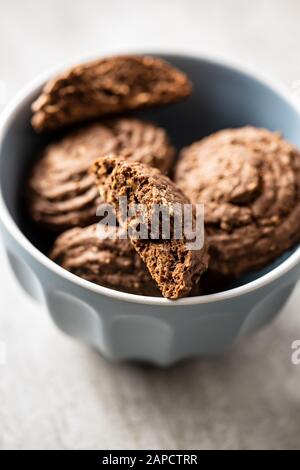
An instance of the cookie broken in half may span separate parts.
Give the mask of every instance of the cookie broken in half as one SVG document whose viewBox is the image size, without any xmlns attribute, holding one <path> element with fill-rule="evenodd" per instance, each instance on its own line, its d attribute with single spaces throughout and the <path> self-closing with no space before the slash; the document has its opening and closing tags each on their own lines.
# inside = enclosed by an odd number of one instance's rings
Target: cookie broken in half
<svg viewBox="0 0 300 470">
<path fill-rule="evenodd" d="M 32 105 L 33 116 L 32 121 L 33 128 L 38 132 L 42 132 L 57 129 L 87 120 L 122 112 L 150 106 L 167 104 L 188 96 L 191 92 L 191 85 L 186 75 L 181 71 L 159 58 L 149 56 L 127 55 L 106 58 L 78 65 L 62 73 L 46 83 L 41 94 Z"/>
<path fill-rule="evenodd" d="M 181 238 L 174 238 L 174 205 L 182 206 L 191 203 L 171 180 L 158 170 L 139 163 L 121 159 L 122 155 L 117 156 L 112 154 L 99 159 L 94 163 L 93 170 L 100 193 L 105 202 L 114 206 L 120 224 L 127 229 L 131 243 L 146 265 L 152 277 L 156 282 L 165 298 L 175 299 L 189 295 L 193 288 L 198 282 L 203 272 L 207 269 L 208 263 L 207 247 L 206 243 L 198 249 L 191 249 L 184 234 Z M 136 237 L 132 234 L 131 227 L 138 227 L 140 223 L 144 223 L 144 218 L 138 213 L 133 213 L 124 221 L 121 215 L 119 204 L 121 197 L 126 197 L 128 213 L 137 204 L 141 205 L 146 208 L 148 215 L 152 214 L 154 206 L 163 206 L 170 216 L 170 236 L 166 239 L 161 232 L 155 240 L 149 236 Z"/>
</svg>

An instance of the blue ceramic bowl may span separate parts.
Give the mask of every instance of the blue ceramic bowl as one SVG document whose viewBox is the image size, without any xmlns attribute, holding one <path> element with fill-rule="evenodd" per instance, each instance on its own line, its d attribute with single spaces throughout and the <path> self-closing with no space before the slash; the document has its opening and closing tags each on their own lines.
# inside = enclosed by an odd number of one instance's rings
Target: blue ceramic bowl
<svg viewBox="0 0 300 470">
<path fill-rule="evenodd" d="M 300 250 L 298 246 L 286 253 L 263 270 L 241 278 L 222 292 L 172 301 L 163 298 L 145 297 L 115 291 L 86 281 L 68 272 L 47 258 L 45 254 L 51 243 L 46 234 L 33 229 L 22 214 L 21 193 L 22 182 L 32 160 L 45 143 L 45 139 L 35 134 L 30 126 L 30 105 L 39 93 L 43 84 L 53 74 L 48 74 L 28 87 L 15 99 L 2 115 L 0 128 L 1 138 L 0 161 L 0 207 L 1 231 L 10 263 L 19 282 L 30 295 L 46 305 L 54 321 L 65 333 L 79 338 L 98 348 L 105 357 L 118 360 L 128 359 L 145 361 L 161 365 L 168 365 L 187 357 L 223 353 L 242 335 L 255 330 L 268 322 L 279 312 L 291 293 L 299 277 L 300 269 Z M 300 148 L 300 108 L 279 86 L 239 66 L 223 61 L 185 55 L 157 54 L 186 72 L 194 85 L 193 95 L 184 102 L 145 112 L 139 114 L 154 121 L 166 128 L 176 146 L 180 148 L 222 128 L 239 127 L 248 124 L 273 130 L 280 130 L 288 140 Z"/>
</svg>

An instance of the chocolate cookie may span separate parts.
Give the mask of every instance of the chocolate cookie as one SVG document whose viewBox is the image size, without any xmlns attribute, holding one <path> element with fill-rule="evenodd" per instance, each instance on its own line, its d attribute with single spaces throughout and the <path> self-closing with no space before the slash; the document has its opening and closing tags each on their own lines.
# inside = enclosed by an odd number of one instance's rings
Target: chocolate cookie
<svg viewBox="0 0 300 470">
<path fill-rule="evenodd" d="M 173 163 L 174 150 L 165 131 L 150 123 L 132 118 L 118 118 L 102 123 L 94 123 L 71 132 L 57 142 L 49 145 L 44 151 L 40 159 L 35 163 L 29 178 L 27 196 L 29 213 L 35 221 L 55 231 L 60 231 L 75 226 L 83 226 L 88 225 L 96 221 L 96 209 L 100 202 L 99 194 L 94 182 L 94 176 L 88 173 L 88 169 L 97 157 L 108 152 L 129 149 L 129 158 L 159 167 L 163 171 L 167 171 Z"/>
<path fill-rule="evenodd" d="M 116 151 L 120 152 L 127 148 L 128 157 L 132 160 L 157 168 L 163 173 L 168 173 L 171 169 L 174 161 L 175 151 L 165 130 L 149 122 L 134 118 L 117 118 L 107 121 L 107 124 L 117 138 L 117 147 Z"/>
<path fill-rule="evenodd" d="M 54 261 L 69 271 L 87 280 L 103 286 L 117 290 L 141 295 L 160 296 L 159 290 L 152 279 L 146 267 L 132 246 L 128 239 L 113 238 L 113 227 L 107 227 L 107 236 L 104 238 L 100 238 L 97 229 L 97 224 L 92 225 L 84 228 L 74 228 L 67 231 L 58 236 L 51 251 L 50 256 Z"/>
<path fill-rule="evenodd" d="M 47 83 L 38 99 L 33 103 L 32 108 L 33 113 L 32 122 L 34 129 L 38 132 L 56 129 L 90 119 L 149 106 L 166 104 L 188 96 L 191 92 L 191 86 L 185 74 L 161 59 L 148 56 L 117 56 L 78 65 L 54 78 Z"/>
<path fill-rule="evenodd" d="M 191 203 L 169 178 L 165 176 L 158 170 L 139 163 L 126 161 L 119 156 L 109 155 L 96 161 L 93 168 L 101 196 L 105 201 L 115 207 L 120 224 L 124 224 L 128 228 L 131 242 L 135 249 L 147 266 L 151 275 L 156 282 L 164 296 L 171 299 L 175 299 L 188 295 L 199 280 L 202 273 L 207 269 L 208 261 L 207 248 L 205 244 L 202 249 L 195 250 L 189 249 L 185 235 L 180 240 L 171 235 L 174 233 L 174 208 L 176 204 L 181 206 Z M 170 217 L 171 232 L 168 239 L 163 239 L 163 234 L 159 233 L 156 239 L 149 238 L 150 227 L 147 226 L 147 238 L 137 238 L 130 234 L 130 228 L 139 226 L 143 220 L 139 214 L 133 214 L 125 221 L 120 219 L 119 200 L 121 196 L 126 196 L 128 201 L 128 211 L 136 204 L 143 204 L 151 221 L 151 214 L 156 204 L 162 206 L 167 210 Z"/>
<path fill-rule="evenodd" d="M 245 127 L 238 129 L 230 129 L 221 131 L 195 143 L 182 151 L 175 173 L 175 182 L 194 203 L 200 201 L 205 203 L 205 224 L 211 252 L 210 268 L 220 273 L 238 276 L 243 273 L 263 267 L 300 240 L 300 152 L 276 133 L 252 127 Z"/>
</svg>

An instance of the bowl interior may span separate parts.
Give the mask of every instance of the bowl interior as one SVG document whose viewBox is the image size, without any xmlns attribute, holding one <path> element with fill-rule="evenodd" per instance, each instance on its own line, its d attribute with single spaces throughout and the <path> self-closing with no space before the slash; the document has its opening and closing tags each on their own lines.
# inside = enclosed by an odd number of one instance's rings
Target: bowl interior
<svg viewBox="0 0 300 470">
<path fill-rule="evenodd" d="M 300 148 L 300 116 L 296 109 L 283 97 L 267 85 L 251 76 L 231 67 L 208 60 L 174 55 L 160 55 L 171 63 L 185 71 L 193 83 L 193 95 L 183 102 L 134 114 L 154 122 L 166 128 L 178 150 L 211 133 L 223 128 L 240 127 L 248 124 L 273 130 L 280 130 L 286 138 Z M 24 181 L 31 165 L 41 150 L 52 137 L 36 136 L 30 125 L 30 105 L 41 89 L 37 89 L 20 104 L 4 135 L 0 152 L 0 185 L 4 201 L 11 215 L 25 236 L 42 252 L 47 253 L 53 242 L 54 237 L 47 232 L 39 229 L 30 222 L 24 209 Z M 228 282 L 217 290 L 233 288 L 253 280 L 276 267 L 298 248 L 294 247 L 262 270 L 241 277 L 237 280 Z"/>
</svg>

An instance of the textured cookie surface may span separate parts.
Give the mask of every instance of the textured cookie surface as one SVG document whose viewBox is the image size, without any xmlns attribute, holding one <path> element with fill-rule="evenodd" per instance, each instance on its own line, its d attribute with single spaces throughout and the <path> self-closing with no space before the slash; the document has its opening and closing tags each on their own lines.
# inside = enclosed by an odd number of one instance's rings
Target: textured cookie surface
<svg viewBox="0 0 300 470">
<path fill-rule="evenodd" d="M 100 202 L 98 191 L 94 183 L 94 176 L 88 173 L 88 169 L 97 157 L 111 151 L 120 151 L 128 149 L 129 158 L 159 167 L 163 172 L 168 171 L 173 161 L 174 151 L 164 130 L 150 123 L 132 118 L 117 118 L 101 123 L 91 124 L 69 133 L 63 138 L 57 142 L 49 145 L 44 151 L 41 157 L 35 164 L 29 177 L 28 188 L 28 209 L 31 216 L 35 221 L 55 231 L 60 231 L 75 226 L 83 226 L 88 225 L 96 221 L 96 209 Z"/>
<path fill-rule="evenodd" d="M 142 163 L 157 168 L 163 173 L 168 173 L 173 165 L 175 150 L 171 143 L 166 131 L 152 123 L 136 118 L 121 117 L 105 121 L 106 125 L 113 133 L 116 139 L 116 151 L 121 152 L 127 150 L 128 158 L 134 161 Z"/>
<path fill-rule="evenodd" d="M 156 282 L 165 297 L 174 299 L 188 295 L 198 282 L 201 275 L 207 268 L 208 258 L 206 245 L 198 250 L 191 250 L 187 245 L 185 238 L 177 239 L 172 236 L 174 208 L 175 203 L 181 206 L 190 202 L 169 178 L 161 174 L 158 170 L 139 163 L 122 160 L 120 156 L 109 155 L 96 161 L 93 168 L 101 196 L 108 203 L 115 207 L 120 224 L 125 222 L 120 220 L 120 213 L 118 206 L 120 197 L 126 196 L 128 201 L 128 210 L 136 204 L 143 204 L 146 209 L 149 221 L 155 204 L 164 206 L 170 215 L 171 232 L 168 239 L 164 239 L 160 232 L 156 239 L 148 238 L 137 238 L 130 235 L 131 243 L 147 266 L 151 275 Z M 139 225 L 142 219 L 138 213 L 129 217 L 124 225 L 128 228 Z"/>
<path fill-rule="evenodd" d="M 153 105 L 160 105 L 175 101 L 189 95 L 191 91 L 191 86 L 185 74 L 161 59 L 148 56 L 117 56 L 79 65 L 61 74 L 47 83 L 38 99 L 33 103 L 32 108 L 33 113 L 32 122 L 34 129 L 38 132 L 56 129 L 93 118 L 100 117 Z"/>
<path fill-rule="evenodd" d="M 300 153 L 277 133 L 251 127 L 221 131 L 195 143 L 182 151 L 175 173 L 175 182 L 194 203 L 198 201 L 204 202 L 206 231 L 211 251 L 210 268 L 218 272 L 235 276 L 264 266 L 300 240 Z"/>
<path fill-rule="evenodd" d="M 158 289 L 141 259 L 132 246 L 128 239 L 113 238 L 114 234 L 109 226 L 106 237 L 100 236 L 97 230 L 97 224 L 92 225 L 84 228 L 76 228 L 70 229 L 58 236 L 51 252 L 50 257 L 57 263 L 69 271 L 87 280 L 103 286 L 126 292 L 142 295 L 155 296 L 160 296 L 159 289 Z"/>
</svg>

